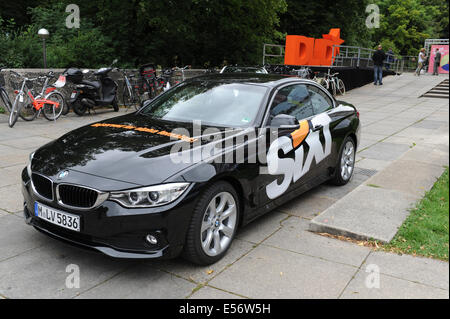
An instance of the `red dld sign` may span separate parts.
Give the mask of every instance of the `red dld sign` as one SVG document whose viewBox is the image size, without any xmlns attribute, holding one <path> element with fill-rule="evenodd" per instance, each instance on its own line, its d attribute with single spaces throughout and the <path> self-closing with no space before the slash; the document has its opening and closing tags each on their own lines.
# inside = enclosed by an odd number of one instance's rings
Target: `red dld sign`
<svg viewBox="0 0 450 319">
<path fill-rule="evenodd" d="M 332 65 L 332 51 L 333 45 L 340 45 L 345 41 L 340 38 L 340 28 L 334 28 L 330 30 L 329 34 L 323 34 L 323 39 L 316 39 L 303 36 L 293 35 L 286 35 L 285 56 L 285 65 L 314 65 L 318 66 L 323 65 Z M 339 48 L 335 48 L 335 55 L 339 54 Z"/>
</svg>

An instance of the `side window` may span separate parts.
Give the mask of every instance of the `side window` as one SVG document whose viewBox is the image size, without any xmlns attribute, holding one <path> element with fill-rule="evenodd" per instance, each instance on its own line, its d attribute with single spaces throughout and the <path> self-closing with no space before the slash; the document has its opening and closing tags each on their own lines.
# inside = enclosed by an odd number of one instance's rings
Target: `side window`
<svg viewBox="0 0 450 319">
<path fill-rule="evenodd" d="M 290 115 L 296 117 L 297 120 L 301 120 L 314 115 L 313 104 L 312 106 L 310 94 L 306 86 L 307 85 L 294 85 L 285 87 L 279 90 L 275 96 L 271 106 L 270 113 L 270 119 L 280 114 L 285 114 Z"/>
<path fill-rule="evenodd" d="M 308 85 L 308 90 L 311 97 L 311 101 L 314 111 L 315 115 L 326 111 L 332 108 L 333 104 L 331 100 L 322 90 L 317 87 L 310 85 Z"/>
</svg>

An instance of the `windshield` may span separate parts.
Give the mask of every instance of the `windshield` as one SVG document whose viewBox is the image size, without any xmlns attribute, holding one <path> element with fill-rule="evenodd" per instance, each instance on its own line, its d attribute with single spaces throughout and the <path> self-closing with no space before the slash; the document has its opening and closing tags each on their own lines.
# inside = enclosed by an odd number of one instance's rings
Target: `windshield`
<svg viewBox="0 0 450 319">
<path fill-rule="evenodd" d="M 250 125 L 255 119 L 258 113 L 260 106 L 265 94 L 268 89 L 264 87 L 255 85 L 236 83 L 223 83 L 211 81 L 196 81 L 181 84 L 175 87 L 146 106 L 142 113 L 153 118 L 171 121 L 190 122 L 194 120 L 199 120 L 207 124 L 228 127 L 240 127 Z"/>
</svg>

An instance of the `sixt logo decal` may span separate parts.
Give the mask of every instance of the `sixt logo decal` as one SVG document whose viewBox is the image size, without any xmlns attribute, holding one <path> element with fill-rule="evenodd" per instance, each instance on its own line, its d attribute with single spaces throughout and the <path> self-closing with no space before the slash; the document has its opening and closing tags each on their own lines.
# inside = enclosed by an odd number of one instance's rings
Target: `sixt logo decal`
<svg viewBox="0 0 450 319">
<path fill-rule="evenodd" d="M 193 138 L 183 135 L 165 131 L 160 131 L 160 130 L 143 127 L 138 127 L 130 125 L 115 124 L 103 123 L 96 123 L 91 125 L 93 127 L 106 127 L 121 128 L 129 130 L 133 130 L 143 132 L 151 133 L 170 137 L 172 138 L 181 140 L 192 143 L 198 139 Z"/>
<path fill-rule="evenodd" d="M 283 136 L 274 141 L 270 146 L 267 156 L 267 163 L 268 173 L 272 175 L 285 175 L 280 185 L 276 179 L 265 187 L 268 198 L 273 199 L 283 194 L 289 187 L 291 183 L 294 183 L 307 173 L 310 169 L 311 164 L 314 158 L 317 164 L 330 155 L 332 140 L 329 125 L 332 119 L 326 114 L 320 114 L 310 120 L 311 128 L 309 122 L 305 120 L 300 122 L 300 128 L 289 135 L 291 136 Z M 295 159 L 289 158 L 280 158 L 278 155 L 280 150 L 286 155 L 295 148 Z M 322 126 L 325 140 L 325 145 L 323 146 L 320 140 L 320 130 L 314 131 L 311 129 L 318 126 Z M 306 159 L 303 161 L 305 151 L 303 141 L 309 146 L 309 150 Z"/>
</svg>

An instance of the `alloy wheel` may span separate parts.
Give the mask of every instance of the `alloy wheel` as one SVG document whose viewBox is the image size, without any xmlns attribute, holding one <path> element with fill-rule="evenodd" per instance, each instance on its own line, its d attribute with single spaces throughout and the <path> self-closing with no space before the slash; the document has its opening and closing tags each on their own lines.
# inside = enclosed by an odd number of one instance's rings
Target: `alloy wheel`
<svg viewBox="0 0 450 319">
<path fill-rule="evenodd" d="M 355 153 L 355 149 L 353 144 L 352 141 L 347 141 L 344 147 L 341 158 L 341 176 L 344 181 L 346 181 L 350 179 L 352 175 L 354 167 Z"/>
<path fill-rule="evenodd" d="M 236 202 L 233 196 L 227 192 L 221 192 L 212 199 L 208 205 L 203 216 L 200 233 L 201 245 L 204 252 L 206 254 L 213 257 L 218 255 L 228 248 L 233 238 L 237 222 L 237 211 Z"/>
</svg>

